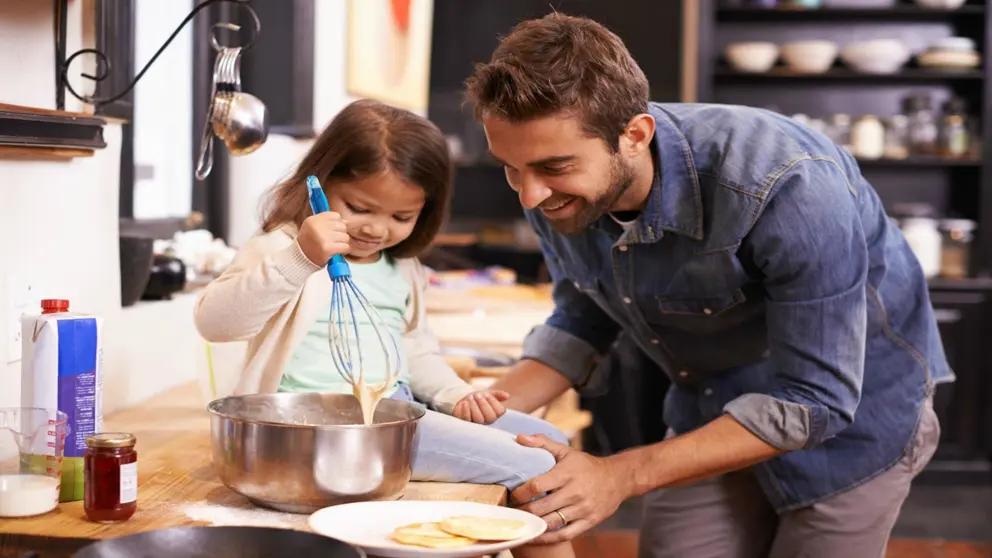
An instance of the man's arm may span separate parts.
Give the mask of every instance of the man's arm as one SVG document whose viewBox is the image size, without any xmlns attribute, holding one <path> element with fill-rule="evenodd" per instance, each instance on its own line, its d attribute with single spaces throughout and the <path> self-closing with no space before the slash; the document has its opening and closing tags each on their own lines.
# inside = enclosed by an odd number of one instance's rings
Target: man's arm
<svg viewBox="0 0 992 558">
<path fill-rule="evenodd" d="M 794 164 L 770 190 L 771 199 L 741 247 L 741 257 L 753 262 L 763 275 L 770 357 L 775 373 L 766 392 L 742 395 L 725 406 L 722 417 L 686 435 L 615 456 L 618 465 L 632 479 L 634 493 L 690 482 L 750 466 L 788 451 L 817 446 L 851 424 L 860 400 L 866 344 L 866 285 L 869 255 L 859 213 L 859 202 L 842 171 L 832 161 L 806 160 Z"/>
<path fill-rule="evenodd" d="M 506 391 L 512 397 L 504 404 L 509 408 L 529 413 L 550 402 L 573 385 L 579 388 L 604 382 L 605 378 L 596 378 L 598 358 L 607 352 L 619 333 L 620 327 L 597 303 L 579 289 L 565 274 L 560 259 L 549 242 L 541 238 L 541 249 L 554 285 L 552 294 L 555 307 L 546 323 L 536 326 L 525 339 L 522 357 L 509 373 L 494 384 L 491 389 Z M 533 212 L 526 212 L 529 220 L 538 233 L 542 235 L 542 224 Z"/>
<path fill-rule="evenodd" d="M 529 414 L 539 408 L 548 404 L 567 390 L 572 386 L 572 382 L 562 374 L 550 367 L 538 361 L 529 359 L 523 359 L 514 365 L 509 372 L 494 383 L 490 390 L 501 390 L 510 394 L 510 398 L 503 403 L 504 407 Z"/>
</svg>

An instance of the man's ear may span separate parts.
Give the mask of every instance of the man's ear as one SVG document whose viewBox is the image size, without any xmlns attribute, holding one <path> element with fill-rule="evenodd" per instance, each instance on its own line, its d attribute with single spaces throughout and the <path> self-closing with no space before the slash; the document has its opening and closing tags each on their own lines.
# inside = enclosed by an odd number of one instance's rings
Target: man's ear
<svg viewBox="0 0 992 558">
<path fill-rule="evenodd" d="M 648 151 L 655 132 L 655 119 L 649 114 L 643 113 L 635 116 L 628 123 L 620 139 L 619 145 L 621 153 L 632 158 L 639 156 Z"/>
</svg>

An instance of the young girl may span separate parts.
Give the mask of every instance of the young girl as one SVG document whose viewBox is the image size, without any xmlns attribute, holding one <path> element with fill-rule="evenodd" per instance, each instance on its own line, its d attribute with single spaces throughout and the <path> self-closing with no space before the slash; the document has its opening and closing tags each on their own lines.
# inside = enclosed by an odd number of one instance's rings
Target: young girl
<svg viewBox="0 0 992 558">
<path fill-rule="evenodd" d="M 365 99 L 345 107 L 321 134 L 292 177 L 272 190 L 260 234 L 247 241 L 227 270 L 202 291 L 194 314 L 200 334 L 210 342 L 249 341 L 244 368 L 236 389 L 236 394 L 308 391 L 352 393 L 336 370 L 327 340 L 331 285 L 324 265 L 332 256 L 343 253 L 351 264 L 352 277 L 396 338 L 402 339 L 403 363 L 390 397 L 427 404 L 432 409 L 420 420 L 413 460 L 413 480 L 500 484 L 512 490 L 553 468 L 555 460 L 547 450 L 519 445 L 516 434 L 543 434 L 565 444 L 565 437 L 546 421 L 502 407 L 509 394 L 502 392 L 476 392 L 458 376 L 439 354 L 438 342 L 426 325 L 424 293 L 427 275 L 415 256 L 430 244 L 442 224 L 450 196 L 452 171 L 446 140 L 434 124 L 409 112 Z M 331 212 L 312 215 L 304 180 L 314 174 L 323 186 Z M 570 543 L 517 549 L 516 556 L 573 556 Z M 383 382 L 385 372 L 366 365 L 366 382 Z M 371 344 L 362 355 L 382 353 L 375 336 L 364 335 Z"/>
</svg>

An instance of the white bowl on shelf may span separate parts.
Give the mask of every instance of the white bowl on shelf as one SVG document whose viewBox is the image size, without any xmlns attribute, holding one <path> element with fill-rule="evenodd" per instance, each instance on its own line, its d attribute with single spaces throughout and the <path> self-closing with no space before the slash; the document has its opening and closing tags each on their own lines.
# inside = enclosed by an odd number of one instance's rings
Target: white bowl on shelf
<svg viewBox="0 0 992 558">
<path fill-rule="evenodd" d="M 850 43 L 841 50 L 840 57 L 845 64 L 857 72 L 871 74 L 892 74 L 897 72 L 910 60 L 911 54 L 907 46 L 900 41 L 892 39 L 875 39 Z"/>
<path fill-rule="evenodd" d="M 776 44 L 768 42 L 741 42 L 727 44 L 724 50 L 724 55 L 731 67 L 737 71 L 751 73 L 765 73 L 773 67 L 779 56 L 779 48 Z"/>
<path fill-rule="evenodd" d="M 801 73 L 818 74 L 823 73 L 830 69 L 837 57 L 839 48 L 835 42 L 820 40 L 810 40 L 808 41 L 799 41 L 783 44 L 780 49 L 781 57 L 789 69 Z"/>
<path fill-rule="evenodd" d="M 967 37 L 952 36 L 935 40 L 930 45 L 929 50 L 934 51 L 967 52 L 976 52 L 976 46 L 975 41 Z"/>
<path fill-rule="evenodd" d="M 960 70 L 975 69 L 981 65 L 981 56 L 976 52 L 945 51 L 939 50 L 924 52 L 917 56 L 917 62 L 920 67 L 935 69 Z"/>
<path fill-rule="evenodd" d="M 934 9 L 954 10 L 959 8 L 964 4 L 966 0 L 915 0 L 916 4 L 922 7 Z"/>
</svg>

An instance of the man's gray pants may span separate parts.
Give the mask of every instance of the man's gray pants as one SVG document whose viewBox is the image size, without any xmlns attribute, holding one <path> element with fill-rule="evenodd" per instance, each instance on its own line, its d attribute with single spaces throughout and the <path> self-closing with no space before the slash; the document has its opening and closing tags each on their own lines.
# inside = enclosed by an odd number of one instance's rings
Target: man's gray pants
<svg viewBox="0 0 992 558">
<path fill-rule="evenodd" d="M 924 407 L 913 446 L 906 456 L 890 469 L 872 480 L 807 507 L 778 515 L 767 501 L 752 473 L 746 470 L 685 486 L 655 491 L 645 497 L 644 517 L 639 546 L 639 558 L 883 558 L 888 540 L 913 479 L 928 463 L 936 450 L 940 434 L 940 424 L 929 400 Z"/>
</svg>

